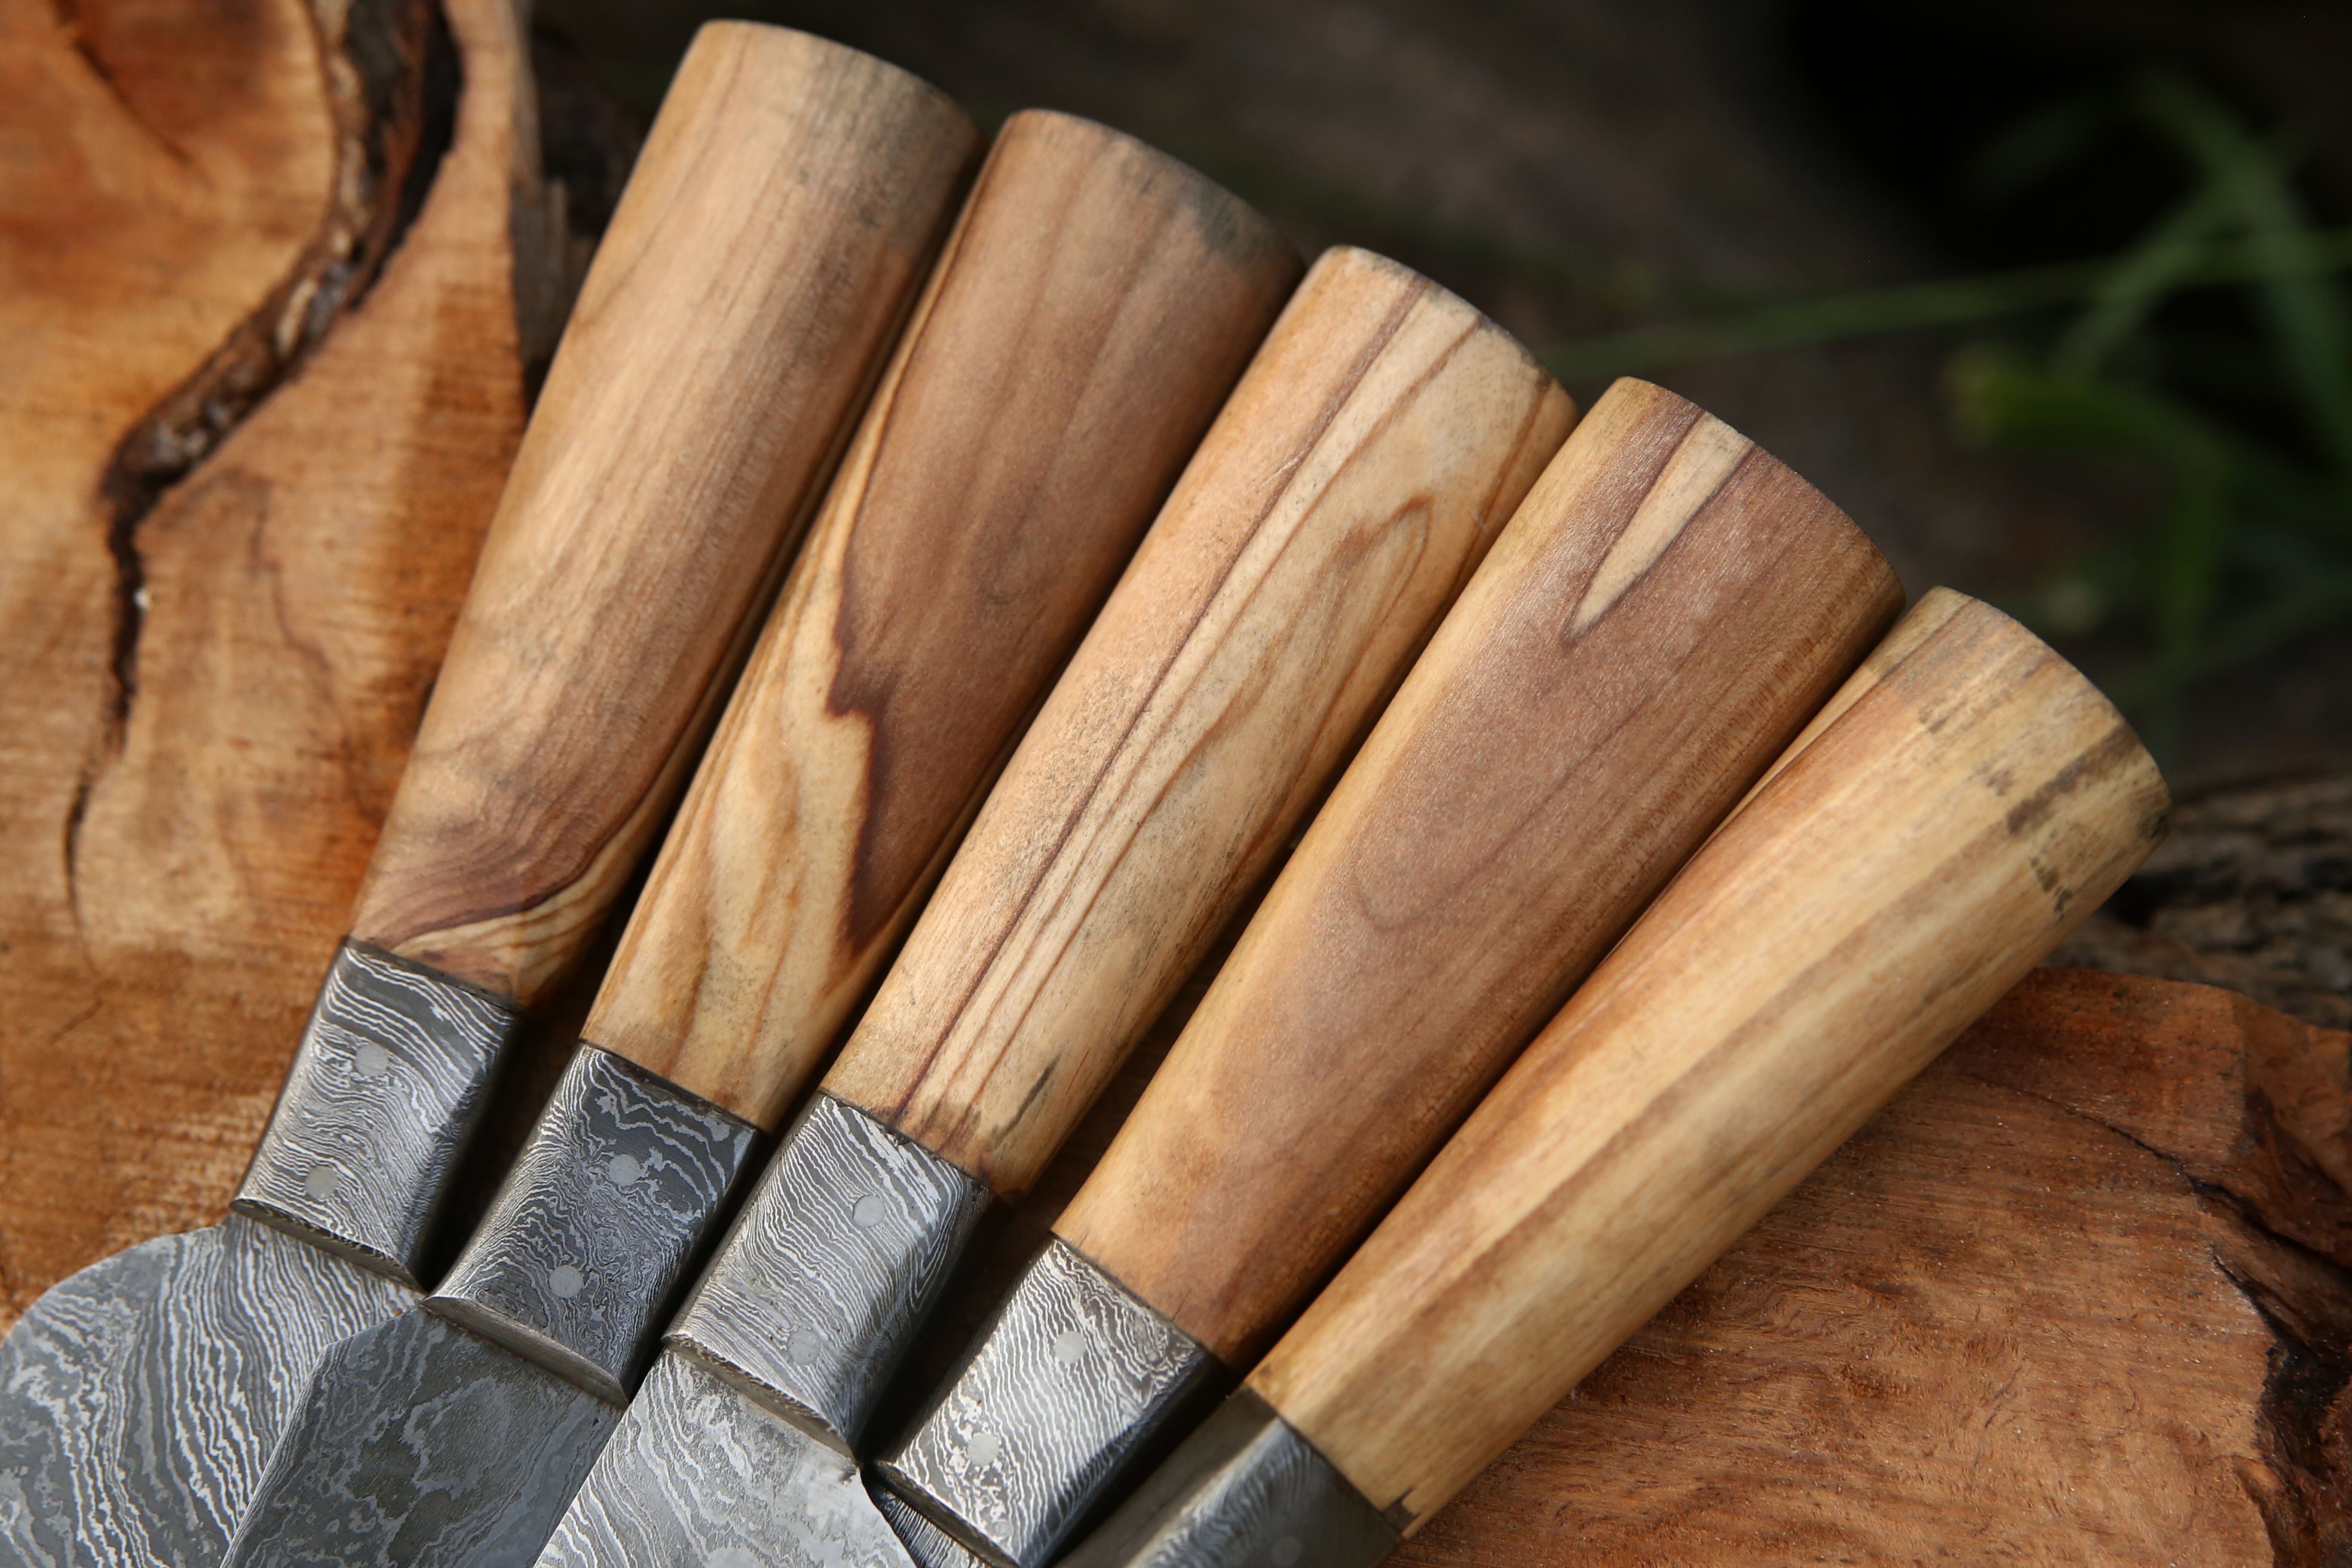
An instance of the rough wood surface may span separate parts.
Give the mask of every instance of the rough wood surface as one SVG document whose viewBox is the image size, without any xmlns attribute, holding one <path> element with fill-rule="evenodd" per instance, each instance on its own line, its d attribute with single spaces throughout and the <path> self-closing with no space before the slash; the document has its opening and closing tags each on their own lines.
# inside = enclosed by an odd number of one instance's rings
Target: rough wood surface
<svg viewBox="0 0 2352 1568">
<path fill-rule="evenodd" d="M 64 11 L 12 3 L 0 51 L 0 1279 L 9 1317 L 59 1276 L 131 1242 L 217 1217 L 266 1116 L 393 789 L 525 418 L 518 297 L 551 288 L 530 94 L 514 16 L 500 0 L 451 0 L 444 35 L 425 4 L 345 9 L 268 0 L 225 12 L 89 2 Z M 466 94 L 455 110 L 433 90 L 461 67 Z"/>
<path fill-rule="evenodd" d="M 1410 1531 L 1750 1226 L 2115 889 L 2160 839 L 2169 801 L 2153 763 L 2109 702 L 2037 639 L 1982 604 L 1940 589 L 1927 595 L 1553 1020 L 1249 1381 L 1369 1498 Z"/>
<path fill-rule="evenodd" d="M 1878 640 L 1901 609 L 1902 594 L 1883 557 L 1840 510 L 1769 456 L 1679 396 L 1622 381 L 1593 407 L 1531 491 L 1317 818 L 1118 1138 L 1055 1227 L 1065 1240 L 1231 1365 L 1249 1366 L 1675 869 Z"/>
<path fill-rule="evenodd" d="M 586 1025 L 587 1037 L 769 1128 L 813 1077 L 916 910 L 1027 718 L 1082 635 L 1301 271 L 1296 253 L 1258 216 L 1201 176 L 1129 138 L 1066 115 L 1027 112 L 1007 121 L 908 329 L 662 851 Z"/>
<path fill-rule="evenodd" d="M 2223 991 L 2179 983 L 2061 969 L 2032 974 L 1397 1552 L 1398 1563 L 1463 1565 L 1933 1562 L 2326 1568 L 2352 1552 L 2352 1035 L 2305 1025 Z"/>
<path fill-rule="evenodd" d="M 682 65 L 581 293 L 506 486 L 437 683 L 352 914 L 352 934 L 527 1005 L 541 999 L 583 952 L 673 805 L 758 626 L 756 616 L 817 500 L 942 237 L 979 142 L 969 116 L 934 89 L 885 63 L 800 33 L 747 24 L 711 24 Z"/>
<path fill-rule="evenodd" d="M 1318 259 L 1214 426 L 988 802 L 825 1086 L 1009 1194 L 1024 1192 L 1322 791 L 1567 431 L 1571 405 L 1521 347 L 1462 301 L 1391 262 L 1347 249 Z"/>
</svg>

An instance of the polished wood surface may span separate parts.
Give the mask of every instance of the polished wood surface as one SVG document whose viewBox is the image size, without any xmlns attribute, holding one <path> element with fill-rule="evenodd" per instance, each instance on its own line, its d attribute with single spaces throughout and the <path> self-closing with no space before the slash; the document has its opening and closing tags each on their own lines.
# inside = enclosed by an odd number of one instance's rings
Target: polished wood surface
<svg viewBox="0 0 2352 1568">
<path fill-rule="evenodd" d="M 1411 1531 L 1727 1247 L 2109 893 L 2161 837 L 2168 797 L 2153 764 L 2110 703 L 2045 646 L 1990 607 L 1938 589 L 1858 679 L 1866 685 L 1696 856 L 1533 1045 L 1249 1381 L 1364 1493 Z"/>
<path fill-rule="evenodd" d="M 1249 1366 L 1756 777 L 1853 670 L 1901 610 L 1901 593 L 1886 563 L 1844 514 L 1771 457 L 1673 393 L 1628 380 L 1599 401 L 1532 490 L 1307 834 L 1133 1115 L 1055 1227 L 1064 1239 L 1230 1364 Z"/>
<path fill-rule="evenodd" d="M 746 24 L 713 24 L 701 32 L 678 73 L 585 282 L 511 472 L 352 917 L 352 934 L 525 1005 L 538 1000 L 583 952 L 683 785 L 789 549 L 803 527 L 946 227 L 978 140 L 969 118 L 936 89 L 878 60 L 796 32 Z"/>
<path fill-rule="evenodd" d="M 587 1023 L 585 1037 L 772 1129 L 818 1069 L 915 912 L 1027 719 L 1074 648 L 1300 274 L 1297 254 L 1260 216 L 1203 177 L 1129 138 L 1072 116 L 1017 114 L 1003 129 L 661 851 Z"/>
<path fill-rule="evenodd" d="M 825 1085 L 1008 1194 L 1025 1190 L 1181 979 L 1273 861 L 1568 430 L 1571 405 L 1527 352 L 1470 308 L 1404 268 L 1356 250 L 1320 258 L 1248 371 L 988 802 Z"/>
</svg>

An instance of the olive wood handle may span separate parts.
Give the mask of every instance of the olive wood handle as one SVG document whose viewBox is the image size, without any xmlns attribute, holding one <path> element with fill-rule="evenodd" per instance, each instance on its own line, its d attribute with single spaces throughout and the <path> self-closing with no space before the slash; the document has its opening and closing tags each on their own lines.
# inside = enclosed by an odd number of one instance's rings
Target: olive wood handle
<svg viewBox="0 0 2352 1568">
<path fill-rule="evenodd" d="M 1843 512 L 1771 457 L 1678 395 L 1622 380 L 1597 403 L 1528 497 L 1325 805 L 1117 1139 L 1055 1227 L 1066 1241 L 1230 1365 L 1249 1366 L 1751 783 L 1853 668 L 1900 611 L 1903 596 L 1888 564 Z"/>
<path fill-rule="evenodd" d="M 1024 1190 L 1320 793 L 1567 430 L 1573 407 L 1526 350 L 1469 307 L 1405 268 L 1345 248 L 1320 258 L 1246 374 L 987 803 L 824 1087 L 1009 1195 Z"/>
<path fill-rule="evenodd" d="M 1371 1502 L 1409 1532 L 1728 1246 L 2118 886 L 2161 838 L 2169 802 L 2158 771 L 2117 711 L 2075 670 L 2012 621 L 1976 601 L 1937 589 L 1916 609 L 1842 693 L 1835 714 L 1722 826 L 1543 1032 L 1248 1382 Z"/>
<path fill-rule="evenodd" d="M 661 851 L 587 1022 L 585 1037 L 769 1129 L 814 1073 L 914 911 L 1028 717 L 1104 598 L 1300 274 L 1297 255 L 1261 216 L 1202 176 L 1127 136 L 1068 115 L 1027 111 L 1008 121 L 991 153 Z"/>
<path fill-rule="evenodd" d="M 764 605 L 944 230 L 979 140 L 968 116 L 930 86 L 867 56 L 779 27 L 713 23 L 699 33 L 669 92 L 579 299 L 511 473 L 353 914 L 352 934 L 525 1005 L 541 997 L 582 952 L 677 795 Z"/>
</svg>

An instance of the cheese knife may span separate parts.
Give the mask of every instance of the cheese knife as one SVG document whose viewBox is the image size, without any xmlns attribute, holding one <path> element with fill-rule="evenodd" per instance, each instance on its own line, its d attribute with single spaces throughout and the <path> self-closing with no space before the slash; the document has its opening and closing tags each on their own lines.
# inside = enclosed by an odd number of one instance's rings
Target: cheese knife
<svg viewBox="0 0 2352 1568">
<path fill-rule="evenodd" d="M 1108 1151 L 1055 1223 L 1052 1238 L 908 1435 L 877 1461 L 884 1510 L 928 1568 L 972 1562 L 906 1518 L 908 1505 L 987 1563 L 1041 1568 L 1080 1531 L 1136 1459 L 1250 1366 L 1690 853 L 1867 653 L 1902 608 L 1894 574 L 1853 523 L 1810 485 L 1711 416 L 1663 388 L 1621 380 L 1594 405 L 1531 491 L 1318 816 Z"/>
<path fill-rule="evenodd" d="M 688 60 L 593 268 L 526 434 L 353 912 L 230 1215 L 217 1226 L 142 1244 L 81 1271 L 44 1294 L 0 1346 L 0 1563 L 201 1563 L 217 1559 L 287 1417 L 325 1347 L 414 1303 L 440 1249 L 436 1221 L 518 1019 L 580 956 L 677 796 L 772 589 L 944 230 L 978 141 L 968 118 L 932 89 L 872 58 L 782 29 L 726 26 L 707 31 Z"/>
<path fill-rule="evenodd" d="M 1925 596 L 1552 1020 L 1349 1262 L 1230 1398 L 1066 1563 L 1068 1568 L 1366 1568 L 1413 1531 L 1758 1219 L 2118 886 L 2162 837 L 2168 796 L 2153 763 L 2112 704 L 2039 640 L 1989 606 L 1940 588 Z"/>
<path fill-rule="evenodd" d="M 1004 125 L 879 386 L 633 916 L 568 1069 L 467 1248 L 423 1307 L 334 1347 L 275 1454 L 227 1557 L 231 1563 L 498 1564 L 533 1558 L 625 1407 L 679 1287 L 906 928 L 1025 721 L 1072 650 L 1298 276 L 1297 254 L 1261 218 L 1191 171 L 1125 136 L 1062 114 L 1026 113 Z"/>
<path fill-rule="evenodd" d="M 905 1563 L 905 1553 L 866 1495 L 852 1458 L 884 1386 L 988 1202 L 1026 1189 L 1322 790 L 1567 430 L 1569 402 L 1522 348 L 1462 302 L 1395 264 L 1345 248 L 1319 258 L 1247 372 L 988 802 L 850 1041 L 667 1336 L 665 1350 L 544 1554 L 541 1563 Z"/>
</svg>

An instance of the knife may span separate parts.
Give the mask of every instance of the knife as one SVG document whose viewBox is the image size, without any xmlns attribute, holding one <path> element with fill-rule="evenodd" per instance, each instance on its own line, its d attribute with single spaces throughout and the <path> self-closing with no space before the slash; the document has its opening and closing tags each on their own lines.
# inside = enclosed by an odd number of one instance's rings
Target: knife
<svg viewBox="0 0 2352 1568">
<path fill-rule="evenodd" d="M 626 1404 L 674 1298 L 766 1140 L 807 1084 L 908 922 L 995 773 L 1298 278 L 1297 254 L 1261 218 L 1191 171 L 1125 136 L 1063 114 L 1016 115 L 998 137 L 655 868 L 567 1071 L 479 1228 L 424 1308 L 345 1341 L 327 1355 L 238 1531 L 229 1563 L 526 1563 L 538 1552 Z"/>
<path fill-rule="evenodd" d="M 877 1462 L 885 1516 L 903 1524 L 908 1504 L 991 1564 L 1040 1568 L 1081 1531 L 1137 1457 L 1197 1408 L 1197 1389 L 1232 1387 L 1699 842 L 1871 648 L 1901 610 L 1901 592 L 1885 561 L 1842 511 L 1769 455 L 1680 396 L 1621 380 L 1593 407 L 1531 491 L 1318 816 L 1150 1085 L 1023 1278 L 911 1432 Z M 930 1568 L 975 1561 L 962 1549 L 930 1556 L 931 1531 L 901 1530 Z"/>
<path fill-rule="evenodd" d="M 1923 599 L 1537 1038 L 1335 1279 L 1230 1398 L 1066 1563 L 1069 1568 L 1365 1568 L 1418 1526 L 1733 1242 L 2118 886 L 2161 839 L 2169 802 L 2155 766 L 2116 710 L 2073 668 L 2011 619 L 1941 588 Z"/>
<path fill-rule="evenodd" d="M 989 800 L 850 1041 L 667 1337 L 666 1349 L 540 1562 L 546 1563 L 906 1563 L 850 1459 L 883 1387 L 987 1203 L 1025 1190 L 1323 788 L 1568 428 L 1570 403 L 1519 345 L 1457 300 L 1394 263 L 1345 248 L 1320 258 L 1255 358 Z"/>
<path fill-rule="evenodd" d="M 943 232 L 978 140 L 967 118 L 935 89 L 865 56 L 778 29 L 729 26 L 699 41 L 640 163 L 545 383 L 352 917 L 230 1216 L 217 1226 L 142 1244 L 66 1279 L 37 1300 L 0 1350 L 0 1563 L 205 1562 L 221 1552 L 285 1420 L 325 1347 L 412 1304 L 436 1258 L 436 1219 L 519 1016 L 577 960 L 676 797 L 769 593 Z"/>
</svg>

